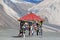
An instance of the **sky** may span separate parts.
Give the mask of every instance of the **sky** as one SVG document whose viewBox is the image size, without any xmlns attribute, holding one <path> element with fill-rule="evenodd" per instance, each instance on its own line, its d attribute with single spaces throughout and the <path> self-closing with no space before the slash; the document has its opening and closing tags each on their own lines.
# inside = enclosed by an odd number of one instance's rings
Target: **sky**
<svg viewBox="0 0 60 40">
<path fill-rule="evenodd" d="M 24 1 L 33 3 L 37 4 L 43 1 L 44 0 L 22 0 Z"/>
</svg>

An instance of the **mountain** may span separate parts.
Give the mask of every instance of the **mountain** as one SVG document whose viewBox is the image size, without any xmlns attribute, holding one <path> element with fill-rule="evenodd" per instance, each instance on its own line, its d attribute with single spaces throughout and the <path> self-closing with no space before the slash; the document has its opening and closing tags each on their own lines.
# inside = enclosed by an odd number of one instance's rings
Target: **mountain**
<svg viewBox="0 0 60 40">
<path fill-rule="evenodd" d="M 2 5 L 0 3 L 0 30 L 3 29 L 1 30 L 8 29 L 18 29 L 18 25 L 19 27 L 18 23 L 19 24 L 18 21 L 17 21 L 8 15 L 6 13 L 4 10 Z"/>
<path fill-rule="evenodd" d="M 0 0 L 0 29 L 18 29 L 19 28 L 19 23 L 17 19 L 18 19 L 18 17 L 21 17 L 22 15 L 24 15 L 24 11 L 27 12 L 27 9 L 31 7 L 34 6 L 31 4 L 30 3 L 28 4 L 28 3 L 23 3 L 23 2 L 22 3 L 15 3 L 15 2 L 13 2 L 11 0 Z M 22 5 L 21 5 L 22 4 Z M 29 6 L 28 5 L 29 5 Z M 31 6 L 30 6 L 31 5 Z M 28 7 L 27 7 L 28 6 Z M 25 13 L 26 14 L 26 13 Z"/>
<path fill-rule="evenodd" d="M 45 23 L 48 23 L 58 25 L 60 26 L 60 0 L 44 0 L 44 1 L 37 5 L 38 6 L 34 6 L 31 8 L 27 10 L 31 10 L 29 11 L 33 10 L 31 11 L 37 10 L 37 13 L 36 11 L 37 15 L 43 16 L 41 17 L 45 18 Z"/>
<path fill-rule="evenodd" d="M 34 4 L 23 2 L 17 1 L 7 0 L 3 0 L 3 2 L 13 10 L 18 13 L 16 14 L 20 17 L 24 15 L 28 12 L 27 10 L 33 6 L 34 6 Z M 22 4 L 22 5 L 21 6 L 21 4 Z"/>
<path fill-rule="evenodd" d="M 18 17 L 21 17 L 24 15 L 28 12 L 28 8 L 29 10 L 32 9 L 32 11 L 35 11 L 37 13 L 38 16 L 40 14 L 40 16 L 44 17 L 44 13 L 43 16 L 42 16 L 42 14 L 39 13 L 39 11 L 41 11 L 40 8 L 43 9 L 43 8 L 46 8 L 42 5 L 42 3 L 45 5 L 44 3 L 47 1 L 44 1 L 38 4 L 38 5 L 27 2 L 17 1 L 17 0 L 16 1 L 12 1 L 12 0 L 4 0 L 1 2 L 1 5 L 0 5 L 1 6 L 0 9 L 1 11 L 0 11 L 0 19 L 1 21 L 0 21 L 0 27 L 1 29 L 11 29 L 14 28 L 14 29 L 17 29 L 19 25 L 19 23 L 18 23 L 17 19 Z M 49 31 L 50 30 L 50 31 L 59 31 L 55 29 L 50 27 L 48 28 L 49 25 L 51 25 L 49 24 L 47 27 L 43 27 L 44 32 L 47 29 Z M 52 1 L 49 1 L 47 3 Z M 39 8 L 39 5 L 41 5 Z M 37 7 L 37 8 L 34 8 L 34 7 Z M 36 11 L 35 9 L 37 9 Z M 45 9 L 44 9 L 45 12 Z M 31 7 L 33 7 L 31 8 Z M 47 4 L 46 5 L 47 5 Z M 43 8 L 42 8 L 43 7 Z M 38 9 L 39 9 L 39 10 Z M 43 12 L 43 11 L 42 11 Z M 47 20 L 47 19 L 46 19 Z M 59 28 L 59 27 L 58 27 Z"/>
</svg>

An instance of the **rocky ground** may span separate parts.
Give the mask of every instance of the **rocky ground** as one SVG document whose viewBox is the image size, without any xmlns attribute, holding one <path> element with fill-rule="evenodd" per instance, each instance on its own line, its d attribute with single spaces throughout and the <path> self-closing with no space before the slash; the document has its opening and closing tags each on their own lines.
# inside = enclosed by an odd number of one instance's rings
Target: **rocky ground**
<svg viewBox="0 0 60 40">
<path fill-rule="evenodd" d="M 17 36 L 19 32 L 19 30 L 15 29 L 7 29 L 5 30 L 1 30 L 0 33 L 0 40 L 60 40 L 60 33 L 58 32 L 43 32 L 43 34 L 44 35 L 40 36 L 41 35 L 37 36 L 35 34 L 32 36 L 28 36 L 27 32 L 26 35 L 26 37 L 25 38 L 19 37 Z"/>
</svg>

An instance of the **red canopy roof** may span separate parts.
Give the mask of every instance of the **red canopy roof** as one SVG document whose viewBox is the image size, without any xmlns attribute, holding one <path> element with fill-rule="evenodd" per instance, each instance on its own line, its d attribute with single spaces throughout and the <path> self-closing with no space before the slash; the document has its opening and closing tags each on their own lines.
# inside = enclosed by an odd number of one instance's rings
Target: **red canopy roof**
<svg viewBox="0 0 60 40">
<path fill-rule="evenodd" d="M 33 13 L 30 13 L 18 19 L 21 20 L 30 20 L 28 21 L 32 20 L 39 21 L 43 21 L 45 19 L 41 18 Z"/>
</svg>

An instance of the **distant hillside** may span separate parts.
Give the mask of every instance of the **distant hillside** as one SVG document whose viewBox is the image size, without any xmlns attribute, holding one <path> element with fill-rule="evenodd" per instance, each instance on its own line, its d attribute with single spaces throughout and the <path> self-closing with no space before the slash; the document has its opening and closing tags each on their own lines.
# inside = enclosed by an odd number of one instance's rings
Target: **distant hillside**
<svg viewBox="0 0 60 40">
<path fill-rule="evenodd" d="M 39 15 L 45 18 L 46 19 L 46 23 L 52 23 L 50 24 L 60 25 L 60 0 L 44 0 L 44 1 L 37 5 L 38 6 L 34 6 L 28 10 L 32 11 L 30 10 L 34 11 L 35 10 L 39 11 L 37 13 L 37 15 Z"/>
<path fill-rule="evenodd" d="M 53 14 L 53 13 L 50 13 L 52 11 L 49 5 L 50 5 L 50 3 L 52 4 L 52 3 L 56 2 L 54 0 L 52 1 L 52 0 L 49 1 L 49 0 L 46 0 L 38 4 L 38 5 L 32 4 L 32 3 L 27 3 L 26 2 L 24 3 L 24 2 L 19 2 L 19 1 L 16 2 L 15 1 L 14 2 L 10 0 L 3 0 L 3 2 L 1 2 L 1 4 L 0 4 L 0 29 L 18 29 L 19 28 L 19 22 L 17 20 L 18 17 L 21 17 L 24 15 L 30 10 L 30 11 L 33 11 L 36 12 L 37 15 L 40 15 L 41 17 L 45 18 L 45 25 L 46 23 L 51 23 L 51 24 L 49 24 L 43 27 L 43 29 L 44 31 L 47 31 L 47 30 L 44 29 L 48 29 L 48 32 L 50 30 L 50 31 L 58 31 L 58 30 L 56 30 L 56 27 L 57 29 L 60 29 L 60 27 L 55 25 L 55 24 L 54 27 L 52 27 L 53 25 L 52 23 L 56 22 L 55 20 L 52 19 L 55 18 L 55 16 L 51 17 L 52 15 L 51 14 Z M 55 7 L 52 7 L 55 10 L 56 8 Z M 57 24 L 57 23 L 54 23 Z M 31 8 L 31 7 L 33 7 Z M 47 2 L 48 1 L 48 2 Z M 57 5 L 57 4 L 56 4 Z"/>
<path fill-rule="evenodd" d="M 17 21 L 8 15 L 6 13 L 4 10 L 2 5 L 0 3 L 0 29 L 18 29 L 19 24 L 18 21 Z"/>
<path fill-rule="evenodd" d="M 18 16 L 20 16 L 20 17 L 24 15 L 28 12 L 27 10 L 33 6 L 35 5 L 33 4 L 31 4 L 24 2 L 17 1 L 17 2 L 9 0 L 3 0 L 4 3 L 16 12 L 17 12 Z"/>
</svg>

